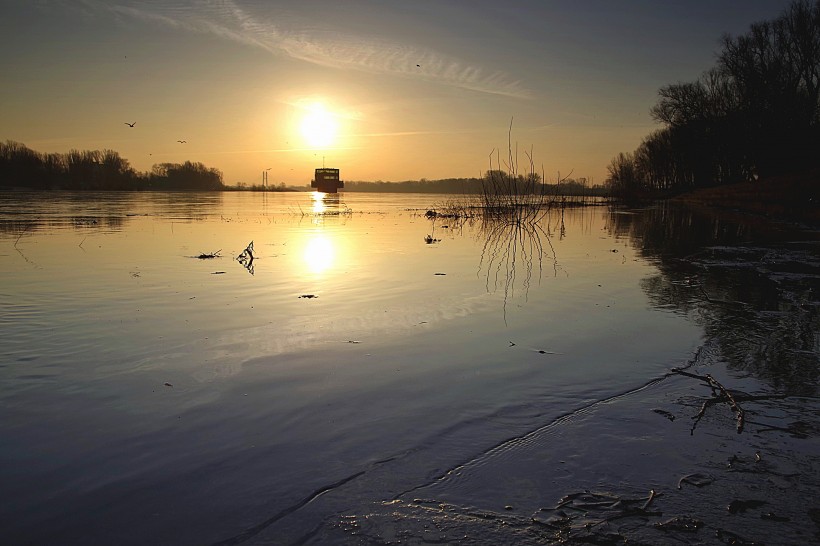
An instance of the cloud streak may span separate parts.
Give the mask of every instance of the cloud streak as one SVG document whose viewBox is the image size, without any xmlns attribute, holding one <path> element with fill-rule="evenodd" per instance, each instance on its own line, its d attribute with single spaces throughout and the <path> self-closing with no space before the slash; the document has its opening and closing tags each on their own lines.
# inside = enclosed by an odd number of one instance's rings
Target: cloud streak
<svg viewBox="0 0 820 546">
<path fill-rule="evenodd" d="M 252 14 L 233 0 L 205 0 L 192 3 L 171 4 L 166 2 L 132 1 L 114 4 L 103 3 L 96 0 L 87 0 L 87 5 L 125 17 L 196 33 L 207 34 L 247 46 L 321 66 L 418 79 L 488 94 L 519 98 L 529 98 L 532 94 L 520 82 L 499 71 L 491 72 L 428 49 L 398 44 L 383 40 L 367 39 L 334 32 L 305 29 L 292 30 Z"/>
</svg>

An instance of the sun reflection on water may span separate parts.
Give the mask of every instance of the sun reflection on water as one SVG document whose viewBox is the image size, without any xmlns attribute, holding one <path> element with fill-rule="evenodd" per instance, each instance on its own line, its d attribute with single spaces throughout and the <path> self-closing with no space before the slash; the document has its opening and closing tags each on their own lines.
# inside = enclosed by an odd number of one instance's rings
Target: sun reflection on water
<svg viewBox="0 0 820 546">
<path fill-rule="evenodd" d="M 312 192 L 310 196 L 311 223 L 313 224 L 313 230 L 304 233 L 303 246 L 304 250 L 302 256 L 306 271 L 313 274 L 322 274 L 334 267 L 338 267 L 338 253 L 341 247 L 345 246 L 344 236 L 340 240 L 340 233 L 326 224 L 329 220 L 333 225 L 340 219 L 342 203 L 339 194 L 331 194 L 320 192 Z"/>
<path fill-rule="evenodd" d="M 314 215 L 318 217 L 337 214 L 340 212 L 340 206 L 342 203 L 339 194 L 331 194 L 315 191 L 311 193 L 312 206 L 311 210 Z"/>
<path fill-rule="evenodd" d="M 323 273 L 333 266 L 335 259 L 335 248 L 330 238 L 326 235 L 322 233 L 315 233 L 309 239 L 305 247 L 303 258 L 308 270 L 312 273 L 317 274 Z"/>
<path fill-rule="evenodd" d="M 327 207 L 324 201 L 324 196 L 327 195 L 321 192 L 315 191 L 311 193 L 312 205 L 312 213 L 317 215 L 321 215 L 326 211 Z"/>
</svg>

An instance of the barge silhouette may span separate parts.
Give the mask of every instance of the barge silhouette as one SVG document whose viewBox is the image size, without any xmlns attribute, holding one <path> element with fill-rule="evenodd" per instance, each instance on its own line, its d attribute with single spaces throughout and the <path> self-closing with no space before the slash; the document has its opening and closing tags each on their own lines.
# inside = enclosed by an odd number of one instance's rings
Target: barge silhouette
<svg viewBox="0 0 820 546">
<path fill-rule="evenodd" d="M 337 193 L 339 189 L 344 188 L 344 182 L 339 179 L 339 169 L 329 168 L 316 168 L 314 178 L 311 182 L 311 188 L 314 188 L 316 191 L 326 193 Z"/>
</svg>

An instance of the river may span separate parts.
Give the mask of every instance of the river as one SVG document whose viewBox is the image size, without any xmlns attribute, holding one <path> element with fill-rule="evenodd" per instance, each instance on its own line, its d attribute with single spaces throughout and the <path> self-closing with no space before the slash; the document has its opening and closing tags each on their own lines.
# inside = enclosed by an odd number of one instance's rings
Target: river
<svg viewBox="0 0 820 546">
<path fill-rule="evenodd" d="M 411 194 L 232 193 L 0 193 L 0 413 L 0 523 L 4 544 L 411 544 L 673 543 L 726 544 L 729 539 L 798 545 L 820 539 L 820 402 L 820 238 L 817 231 L 662 204 L 637 210 L 597 206 L 555 208 L 532 224 L 446 216 L 447 196 Z"/>
</svg>

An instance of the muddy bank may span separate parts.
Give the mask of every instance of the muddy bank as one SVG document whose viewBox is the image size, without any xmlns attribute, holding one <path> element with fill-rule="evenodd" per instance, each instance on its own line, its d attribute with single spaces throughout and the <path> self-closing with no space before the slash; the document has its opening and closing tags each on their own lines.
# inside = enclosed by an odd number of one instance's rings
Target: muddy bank
<svg viewBox="0 0 820 546">
<path fill-rule="evenodd" d="M 699 206 L 713 207 L 717 209 L 755 215 L 782 221 L 807 223 L 816 226 L 820 226 L 820 169 L 799 174 L 773 177 L 752 183 L 743 183 L 699 190 L 675 197 L 673 201 Z"/>
<path fill-rule="evenodd" d="M 709 385 L 675 372 L 623 395 L 579 409 L 523 437 L 509 441 L 414 490 L 336 517 L 308 541 L 312 544 L 343 543 L 376 544 L 547 544 L 806 544 L 820 540 L 820 402 L 814 397 L 786 396 L 752 377 L 741 377 L 724 368 L 714 347 L 704 347 L 687 369 L 711 374 L 730 387 L 747 416 L 746 430 L 737 434 L 735 413 L 725 402 L 712 403 L 694 426 L 704 404 L 715 398 Z"/>
</svg>

